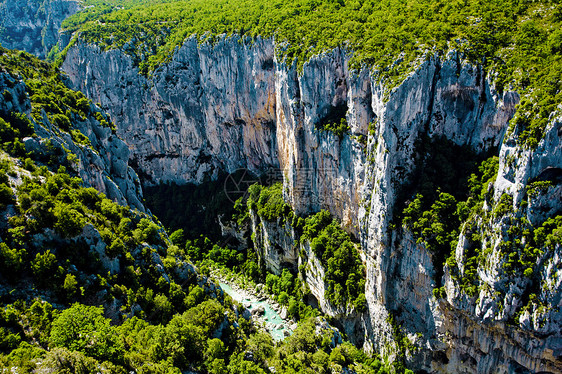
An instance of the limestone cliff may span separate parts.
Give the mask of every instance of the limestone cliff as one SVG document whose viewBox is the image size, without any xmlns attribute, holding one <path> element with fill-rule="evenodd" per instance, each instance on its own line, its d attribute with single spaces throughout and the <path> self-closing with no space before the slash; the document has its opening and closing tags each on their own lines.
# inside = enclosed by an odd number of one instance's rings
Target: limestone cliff
<svg viewBox="0 0 562 374">
<path fill-rule="evenodd" d="M 24 50 L 35 55 L 40 58 L 45 58 L 51 49 L 60 42 L 59 47 L 61 51 L 67 42 L 61 41 L 60 26 L 65 19 L 79 10 L 79 2 L 75 0 L 1 0 L 0 5 L 0 43 L 4 48 Z"/>
<path fill-rule="evenodd" d="M 465 372 L 562 371 L 560 323 L 560 243 L 536 259 L 537 289 L 534 294 L 547 308 L 533 306 L 514 321 L 516 310 L 525 303 L 524 296 L 529 282 L 522 275 L 514 278 L 504 270 L 505 256 L 499 254 L 512 218 L 524 214 L 537 225 L 561 209 L 559 172 L 562 167 L 562 150 L 559 143 L 561 120 L 553 116 L 545 136 L 534 151 L 517 142 L 515 132 L 505 133 L 520 97 L 514 92 L 498 92 L 480 66 L 469 63 L 454 51 L 443 57 L 429 54 L 419 61 L 416 68 L 395 88 L 368 70 L 350 71 L 348 55 L 339 49 L 316 57 L 305 63 L 302 71 L 277 58 L 274 40 L 259 40 L 249 43 L 237 37 L 225 38 L 210 46 L 189 38 L 175 53 L 170 63 L 156 70 L 149 79 L 140 75 L 131 58 L 120 50 L 101 51 L 98 47 L 79 43 L 69 50 L 63 68 L 77 87 L 112 114 L 118 133 L 131 148 L 131 156 L 148 182 L 199 182 L 223 170 L 228 172 L 243 167 L 259 173 L 270 167 L 280 167 L 286 199 L 300 216 L 326 208 L 343 222 L 344 227 L 360 239 L 367 276 L 367 312 L 356 318 L 355 342 L 365 342 L 365 347 L 392 355 L 401 350 L 412 367 L 429 372 Z M 499 149 L 500 167 L 496 182 L 477 226 L 486 239 L 483 245 L 491 249 L 484 262 L 477 265 L 477 296 L 466 295 L 448 265 L 435 269 L 434 254 L 418 241 L 406 226 L 397 226 L 394 217 L 406 185 L 413 180 L 418 166 L 420 141 L 439 138 L 481 154 Z M 252 217 L 256 242 L 269 267 L 275 271 L 287 264 L 298 266 L 291 229 L 284 223 L 274 224 Z M 325 121 L 345 117 L 351 131 L 341 137 L 318 129 Z M 520 207 L 530 181 L 543 179 L 553 182 L 546 190 L 530 197 L 526 207 Z M 456 253 L 461 278 L 466 260 L 466 230 L 460 233 Z M 491 215 L 505 194 L 513 197 L 511 211 Z M 439 299 L 432 293 L 442 283 L 447 296 Z M 313 277 L 321 291 L 322 272 Z M 407 337 L 408 347 L 397 336 L 397 331 Z M 319 305 L 328 309 L 319 290 Z"/>
<path fill-rule="evenodd" d="M 63 164 L 63 160 L 70 160 L 71 166 L 83 180 L 86 185 L 93 187 L 118 203 L 124 205 L 128 205 L 143 212 L 147 210 L 142 202 L 142 190 L 138 176 L 128 164 L 129 160 L 129 152 L 126 144 L 114 134 L 111 128 L 107 126 L 108 117 L 94 105 L 90 103 L 89 114 L 83 117 L 77 116 L 73 117 L 73 130 L 79 131 L 85 138 L 81 141 L 76 141 L 70 133 L 63 131 L 51 122 L 44 110 L 42 121 L 33 121 L 35 136 L 22 139 L 27 152 L 35 153 L 35 157 L 46 159 L 57 157 L 53 162 Z M 8 72 L 0 72 L 0 89 L 4 94 L 0 96 L 0 112 L 5 113 L 16 112 L 23 113 L 31 119 L 31 102 L 24 83 L 21 78 Z M 101 121 L 105 122 L 104 126 Z"/>
<path fill-rule="evenodd" d="M 110 112 L 117 125 L 117 134 L 127 142 L 131 151 L 131 158 L 148 182 L 200 182 L 207 178 L 216 178 L 220 170 L 231 172 L 242 167 L 256 173 L 263 173 L 268 167 L 277 165 L 275 114 L 275 89 L 273 55 L 273 43 L 259 40 L 250 46 L 236 38 L 222 40 L 213 46 L 207 45 L 198 46 L 196 38 L 191 38 L 177 52 L 171 63 L 160 68 L 150 80 L 141 76 L 130 58 L 118 50 L 104 52 L 92 45 L 79 45 L 69 50 L 63 67 L 78 88 Z"/>
</svg>

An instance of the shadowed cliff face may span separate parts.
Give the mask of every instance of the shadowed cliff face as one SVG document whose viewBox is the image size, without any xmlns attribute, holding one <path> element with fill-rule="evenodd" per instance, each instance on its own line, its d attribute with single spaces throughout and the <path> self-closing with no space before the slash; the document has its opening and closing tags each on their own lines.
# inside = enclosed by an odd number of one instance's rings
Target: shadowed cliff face
<svg viewBox="0 0 562 374">
<path fill-rule="evenodd" d="M 391 315 L 413 347 L 405 359 L 416 368 L 434 372 L 508 372 L 518 369 L 560 371 L 560 312 L 554 308 L 547 317 L 554 322 L 544 327 L 532 315 L 514 327 L 505 327 L 511 310 L 495 298 L 494 293 L 502 291 L 509 303 L 521 305 L 523 296 L 517 289 L 526 286 L 523 277 L 507 282 L 509 276 L 502 269 L 503 257 L 498 254 L 502 234 L 509 225 L 501 216 L 486 223 L 493 255 L 477 267 L 481 286 L 476 297 L 468 297 L 460 291 L 458 281 L 452 278 L 447 267 L 435 270 L 432 255 L 406 227 L 396 227 L 393 218 L 401 194 L 416 172 L 420 140 L 442 138 L 454 145 L 469 147 L 477 154 L 500 148 L 500 170 L 492 192 L 496 202 L 504 192 L 514 196 L 514 210 L 523 197 L 528 181 L 543 174 L 547 168 L 562 168 L 562 151 L 559 145 L 560 119 L 553 119 L 542 142 L 535 151 L 519 147 L 513 137 L 503 137 L 520 97 L 514 92 L 498 93 L 480 68 L 465 62 L 455 52 L 443 57 L 429 56 L 393 90 L 367 71 L 351 72 L 348 68 L 349 56 L 338 50 L 318 56 L 305 63 L 302 72 L 277 60 L 273 40 L 260 40 L 248 45 L 234 37 L 220 39 L 215 45 L 199 45 L 191 38 L 174 54 L 172 62 L 159 68 L 150 79 L 139 75 L 130 58 L 118 50 L 102 52 L 96 46 L 79 44 L 70 49 L 63 65 L 74 85 L 111 114 L 118 133 L 129 146 L 131 157 L 149 184 L 170 181 L 183 183 L 215 178 L 219 172 L 246 168 L 258 174 L 274 167 L 283 177 L 285 198 L 300 215 L 326 209 L 341 220 L 345 228 L 360 239 L 367 280 L 366 291 L 368 306 L 366 313 L 341 323 L 352 325 L 356 342 L 365 342 L 365 347 L 392 354 L 398 350 L 396 330 L 388 319 Z M 257 247 L 265 256 L 272 247 L 277 253 L 264 262 L 277 272 L 282 265 L 298 266 L 298 254 L 294 253 L 289 227 L 260 223 L 259 217 L 252 217 Z M 542 296 L 549 305 L 560 305 L 560 246 L 540 259 L 544 270 L 539 277 L 559 280 L 540 283 Z M 561 208 L 560 201 L 538 197 L 529 203 L 529 220 L 541 220 L 542 205 L 552 214 Z M 342 136 L 318 129 L 319 125 L 344 113 L 350 131 Z M 324 305 L 322 271 L 307 280 L 320 305 Z M 431 293 L 437 285 L 435 274 L 445 273 L 443 281 L 448 297 L 439 300 Z M 456 251 L 462 265 L 464 247 L 461 233 Z M 557 184 L 550 192 L 561 195 Z M 516 162 L 507 161 L 515 154 Z"/>
<path fill-rule="evenodd" d="M 62 50 L 68 41 L 62 41 L 59 31 L 62 21 L 79 10 L 79 1 L 73 0 L 0 0 L 0 43 L 4 48 L 24 50 L 35 55 L 40 58 L 45 58 L 50 50 L 60 42 L 60 50 Z"/>
</svg>

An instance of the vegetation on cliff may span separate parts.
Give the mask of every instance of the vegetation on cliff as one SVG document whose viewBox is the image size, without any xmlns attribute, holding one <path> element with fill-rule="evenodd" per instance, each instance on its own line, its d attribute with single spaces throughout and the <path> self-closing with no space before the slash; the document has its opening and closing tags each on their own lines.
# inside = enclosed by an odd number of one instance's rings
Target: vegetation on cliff
<svg viewBox="0 0 562 374">
<path fill-rule="evenodd" d="M 530 183 L 525 196 L 519 207 L 515 210 L 512 197 L 505 193 L 495 200 L 492 187 L 498 174 L 499 158 L 494 155 L 478 164 L 479 157 L 466 155 L 459 159 L 478 166 L 476 171 L 473 167 L 463 167 L 464 178 L 451 172 L 456 169 L 448 166 L 448 162 L 443 160 L 437 164 L 431 162 L 444 148 L 430 144 L 431 151 L 426 154 L 424 168 L 442 174 L 442 178 L 432 178 L 430 183 L 415 183 L 417 192 L 400 215 L 402 224 L 410 230 L 419 244 L 423 244 L 431 253 L 436 271 L 434 295 L 439 299 L 446 296 L 442 281 L 443 272 L 439 270 L 445 267 L 462 292 L 471 298 L 476 298 L 482 290 L 491 287 L 481 279 L 477 269 L 487 269 L 494 256 L 498 256 L 501 266 L 497 271 L 503 272 L 509 284 L 519 284 L 521 301 L 509 317 L 509 322 L 519 326 L 521 314 L 526 311 L 547 309 L 546 294 L 540 292 L 541 273 L 548 274 L 546 257 L 552 256 L 556 247 L 562 243 L 562 217 L 557 213 L 550 217 L 544 216 L 540 221 L 531 223 L 528 218 L 530 201 L 546 193 L 555 186 L 551 180 L 538 180 Z M 501 301 L 508 291 L 508 287 L 498 287 L 493 298 Z M 502 220 L 507 228 L 498 236 L 493 234 L 494 226 L 502 224 Z M 468 190 L 446 183 L 453 179 L 463 186 L 467 186 Z M 463 239 L 461 259 L 456 251 L 460 239 Z M 458 154 L 463 153 L 451 145 L 450 150 Z"/>
<path fill-rule="evenodd" d="M 74 124 L 85 117 L 109 124 L 108 117 L 80 94 L 68 89 L 57 69 L 26 54 L 0 49 L 0 118 L 2 146 L 0 161 L 0 370 L 28 373 L 36 371 L 125 373 L 180 373 L 188 370 L 209 373 L 323 373 L 347 369 L 363 373 L 388 373 L 389 366 L 365 354 L 348 343 L 338 344 L 332 341 L 333 331 L 318 318 L 303 318 L 293 336 L 276 345 L 268 334 L 259 331 L 240 312 L 243 306 L 237 305 L 208 279 L 197 272 L 190 261 L 199 262 L 203 274 L 211 262 L 234 268 L 239 267 L 251 277 L 259 276 L 255 256 L 219 246 L 204 238 L 187 240 L 181 229 L 169 236 L 155 218 L 112 201 L 78 177 L 76 156 L 66 149 L 55 152 L 52 145 L 64 137 L 70 138 L 76 145 L 97 152 L 89 138 L 78 131 Z M 39 138 L 46 135 L 31 152 L 25 146 L 29 137 Z M 261 201 L 267 211 L 278 205 L 279 201 L 265 198 Z"/>
<path fill-rule="evenodd" d="M 352 240 L 349 234 L 344 231 L 339 222 L 326 211 L 322 211 L 304 218 L 296 216 L 289 205 L 283 201 L 282 185 L 278 183 L 268 187 L 256 184 L 250 187 L 246 211 L 244 206 L 238 205 L 241 211 L 238 215 L 237 220 L 248 219 L 250 214 L 255 214 L 258 220 L 285 222 L 289 223 L 293 229 L 301 246 L 300 257 L 303 262 L 298 279 L 294 281 L 289 271 L 285 269 L 279 277 L 272 274 L 267 275 L 266 287 L 281 298 L 281 304 L 287 304 L 293 315 L 302 317 L 308 315 L 309 311 L 303 303 L 298 301 L 306 296 L 310 291 L 305 287 L 307 275 L 306 271 L 308 259 L 303 248 L 308 245 L 312 252 L 310 256 L 314 255 L 320 262 L 325 272 L 323 280 L 327 284 L 324 297 L 335 306 L 344 306 L 350 305 L 361 311 L 365 308 L 366 302 L 364 293 L 365 283 L 365 269 L 359 257 L 358 250 L 359 245 Z M 254 246 L 263 245 L 254 240 Z"/>
<path fill-rule="evenodd" d="M 96 0 L 87 0 L 90 7 L 66 20 L 62 27 L 80 31 L 82 40 L 96 43 L 103 48 L 120 48 L 133 57 L 143 73 L 147 73 L 172 57 L 174 50 L 193 34 L 201 41 L 213 42 L 221 34 L 255 37 L 276 37 L 279 55 L 289 63 L 295 59 L 300 67 L 312 56 L 340 47 L 353 53 L 352 66 L 365 65 L 376 68 L 382 76 L 398 83 L 415 65 L 417 59 L 429 53 L 442 53 L 450 49 L 457 49 L 473 61 L 484 66 L 500 92 L 506 89 L 517 89 L 523 97 L 516 117 L 512 124 L 512 131 L 517 131 L 521 142 L 535 148 L 542 135 L 550 115 L 562 100 L 562 5 L 557 1 L 496 0 L 492 1 L 475 0 L 451 2 L 429 0 L 387 0 L 382 2 L 349 0 L 330 1 L 312 0 L 288 1 L 231 1 L 175 0 L 152 2 L 141 0 L 122 0 L 112 3 Z"/>
</svg>

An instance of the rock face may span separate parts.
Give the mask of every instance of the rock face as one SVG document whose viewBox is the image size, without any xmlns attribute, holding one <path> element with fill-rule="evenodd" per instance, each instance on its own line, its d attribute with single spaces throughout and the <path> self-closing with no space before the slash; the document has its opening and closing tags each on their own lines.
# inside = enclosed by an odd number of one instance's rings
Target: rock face
<svg viewBox="0 0 562 374">
<path fill-rule="evenodd" d="M 246 168 L 253 172 L 262 174 L 269 167 L 278 165 L 276 148 L 274 67 L 272 42 L 259 40 L 250 47 L 236 38 L 222 40 L 213 46 L 205 45 L 198 47 L 196 38 L 191 38 L 177 51 L 171 63 L 159 69 L 151 80 L 139 75 L 131 60 L 120 51 L 101 52 L 98 47 L 82 45 L 70 49 L 63 67 L 78 88 L 111 113 L 113 120 L 118 123 L 118 135 L 126 141 L 131 150 L 131 157 L 148 182 L 200 182 L 207 178 L 215 178 L 220 171 L 232 172 L 240 168 Z"/>
<path fill-rule="evenodd" d="M 283 268 L 287 268 L 295 272 L 297 270 L 298 258 L 298 248 L 295 241 L 297 237 L 290 223 L 279 217 L 276 221 L 272 222 L 262 219 L 256 212 L 251 211 L 250 217 L 251 221 L 251 231 L 254 235 L 253 242 L 257 244 L 259 260 L 264 263 L 267 268 L 276 275 L 280 275 Z"/>
<path fill-rule="evenodd" d="M 129 160 L 129 151 L 126 144 L 114 134 L 111 128 L 102 125 L 99 119 L 106 120 L 107 116 L 92 104 L 89 113 L 86 117 L 74 116 L 72 121 L 74 129 L 80 131 L 88 140 L 89 144 L 81 144 L 75 141 L 69 133 L 62 131 L 51 123 L 44 112 L 44 119 L 40 122 L 33 122 L 37 136 L 25 138 L 24 142 L 27 152 L 38 152 L 38 157 L 49 156 L 40 154 L 50 149 L 62 160 L 67 158 L 70 153 L 77 157 L 71 166 L 83 180 L 86 185 L 95 188 L 117 203 L 130 206 L 144 212 L 145 208 L 142 202 L 142 189 L 138 176 L 128 164 Z M 0 72 L 0 90 L 5 93 L 0 96 L 0 112 L 6 113 L 13 112 L 25 113 L 31 119 L 31 103 L 27 93 L 25 83 L 8 73 Z"/>
<path fill-rule="evenodd" d="M 223 170 L 229 172 L 243 166 L 257 173 L 278 166 L 283 177 L 285 198 L 301 216 L 325 208 L 341 220 L 345 228 L 360 239 L 366 271 L 367 311 L 353 322 L 360 325 L 351 338 L 368 348 L 391 355 L 400 350 L 397 329 L 417 348 L 406 350 L 405 358 L 412 367 L 428 372 L 465 372 L 562 371 L 560 293 L 560 243 L 538 259 L 539 289 L 535 294 L 548 308 L 532 307 L 513 323 L 515 309 L 522 305 L 528 281 L 521 276 L 513 278 L 502 269 L 506 256 L 500 255 L 502 235 L 509 227 L 509 218 L 524 211 L 529 221 L 538 224 L 562 208 L 560 178 L 562 167 L 561 120 L 553 117 L 543 139 L 533 151 L 516 142 L 516 133 L 505 134 L 519 98 L 515 92 L 497 92 L 482 69 L 465 61 L 455 52 L 443 57 L 429 55 L 419 61 L 415 70 L 394 88 L 365 70 L 350 72 L 348 55 L 339 50 L 318 56 L 305 63 L 301 72 L 276 58 L 274 40 L 258 40 L 251 45 L 234 37 L 220 39 L 215 45 L 199 45 L 192 38 L 176 51 L 171 63 L 158 69 L 150 79 L 140 76 L 131 59 L 120 50 L 102 51 L 97 46 L 78 44 L 70 49 L 63 66 L 76 86 L 109 111 L 140 170 L 150 182 L 199 182 Z M 393 218 L 400 192 L 416 170 L 417 147 L 421 139 L 441 139 L 482 153 L 500 148 L 500 166 L 491 204 L 482 209 L 490 212 L 505 192 L 513 197 L 513 211 L 484 221 L 490 254 L 477 268 L 479 283 L 477 296 L 468 297 L 447 267 L 435 270 L 432 255 L 406 227 L 394 227 Z M 287 264 L 295 266 L 294 232 L 283 222 L 267 224 L 253 217 L 252 226 L 267 267 L 277 272 Z M 518 208 L 530 180 L 555 181 L 547 190 L 531 197 L 526 208 Z M 345 117 L 351 131 L 341 137 L 318 129 L 322 124 Z M 438 299 L 433 294 L 437 273 L 442 273 L 447 297 Z M 465 236 L 461 232 L 456 251 L 459 267 L 463 270 Z M 310 277 L 322 282 L 321 269 Z M 318 305 L 326 305 L 319 290 Z"/>
<path fill-rule="evenodd" d="M 66 45 L 61 39 L 59 30 L 63 20 L 79 10 L 79 0 L 0 0 L 0 44 L 4 47 L 10 49 L 19 49 L 24 50 L 41 58 L 45 58 L 52 47 L 60 43 L 59 47 L 61 51 Z"/>
</svg>

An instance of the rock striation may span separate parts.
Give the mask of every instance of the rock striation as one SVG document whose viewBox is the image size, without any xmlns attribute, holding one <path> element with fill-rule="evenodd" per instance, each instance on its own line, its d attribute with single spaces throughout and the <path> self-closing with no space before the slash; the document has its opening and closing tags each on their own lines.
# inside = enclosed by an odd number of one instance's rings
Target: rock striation
<svg viewBox="0 0 562 374">
<path fill-rule="evenodd" d="M 135 172 L 129 165 L 129 150 L 124 141 L 117 137 L 110 127 L 102 125 L 101 121 L 107 122 L 108 117 L 94 105 L 90 104 L 89 113 L 84 117 L 74 116 L 72 123 L 73 129 L 78 131 L 87 139 L 81 143 L 74 140 L 70 133 L 61 130 L 49 120 L 47 115 L 43 110 L 43 117 L 41 121 L 33 121 L 36 136 L 22 139 L 27 152 L 35 152 L 37 157 L 46 159 L 54 155 L 58 156 L 56 162 L 63 164 L 63 160 L 72 159 L 71 165 L 74 170 L 83 180 L 85 185 L 93 187 L 104 194 L 110 199 L 122 205 L 128 205 L 142 212 L 147 211 L 142 202 L 142 189 L 139 178 Z M 6 72 L 0 72 L 0 90 L 5 93 L 0 96 L 0 112 L 4 113 L 17 112 L 22 113 L 31 119 L 31 102 L 26 89 L 26 84 L 18 77 Z"/>
<path fill-rule="evenodd" d="M 141 76 L 130 58 L 118 50 L 104 52 L 95 46 L 82 44 L 69 50 L 63 67 L 78 88 L 110 112 L 117 125 L 117 133 L 130 147 L 132 160 L 148 183 L 172 182 L 201 182 L 208 178 L 216 178 L 220 171 L 233 172 L 242 167 L 259 174 L 278 165 L 276 147 L 274 66 L 273 61 L 274 48 L 270 41 L 258 40 L 250 46 L 236 38 L 219 41 L 216 45 L 198 45 L 196 38 L 190 38 L 175 54 L 172 62 L 162 67 L 149 79 Z"/>
<path fill-rule="evenodd" d="M 129 145 L 131 159 L 147 183 L 176 182 L 200 182 L 243 167 L 260 174 L 277 167 L 283 179 L 285 198 L 299 216 L 326 209 L 341 220 L 345 228 L 360 240 L 366 272 L 367 312 L 343 322 L 353 327 L 352 339 L 367 348 L 393 356 L 402 351 L 409 365 L 424 372 L 494 372 L 535 371 L 562 372 L 560 243 L 537 259 L 539 286 L 536 295 L 547 308 L 532 307 L 514 321 L 516 311 L 523 304 L 528 281 L 522 276 L 512 277 L 504 271 L 501 243 L 511 218 L 523 214 L 536 225 L 560 211 L 562 152 L 560 145 L 561 118 L 553 116 L 536 150 L 519 143 L 516 132 L 507 129 L 519 99 L 517 92 L 498 92 L 482 67 L 470 63 L 455 51 L 443 56 L 429 54 L 420 59 L 413 71 L 398 84 L 383 80 L 368 70 L 352 71 L 349 67 L 350 56 L 340 49 L 311 58 L 300 71 L 295 63 L 289 65 L 276 54 L 273 39 L 258 39 L 252 43 L 235 36 L 220 38 L 215 44 L 198 44 L 195 38 L 188 39 L 167 64 L 148 77 L 141 76 L 132 59 L 120 50 L 102 51 L 99 47 L 79 42 L 69 50 L 62 67 L 77 88 L 108 111 L 117 125 L 117 133 Z M 511 211 L 489 218 L 482 216 L 479 222 L 491 250 L 483 263 L 477 265 L 478 294 L 469 298 L 447 266 L 435 268 L 433 254 L 405 227 L 396 227 L 393 218 L 405 186 L 416 172 L 420 141 L 439 138 L 482 154 L 499 150 L 500 164 L 495 184 L 491 186 L 493 199 L 482 210 L 490 213 L 506 193 L 513 198 Z M 271 223 L 254 216 L 252 222 L 256 247 L 271 270 L 278 272 L 284 266 L 299 267 L 299 252 L 294 245 L 294 234 L 285 222 Z M 331 314 L 322 293 L 322 268 L 306 279 L 320 306 Z M 530 181 L 547 180 L 553 182 L 546 190 L 529 198 L 526 208 L 521 206 Z M 346 119 L 350 131 L 342 136 L 321 129 L 324 123 Z M 462 274 L 467 232 L 462 231 L 455 252 Z M 442 283 L 447 297 L 437 297 L 432 291 Z M 408 345 L 396 333 L 406 336 Z"/>
<path fill-rule="evenodd" d="M 44 59 L 55 45 L 62 51 L 68 42 L 68 37 L 61 36 L 60 28 L 63 20 L 80 10 L 79 0 L 0 0 L 0 43 L 4 48 L 24 50 L 39 57 Z"/>
</svg>

